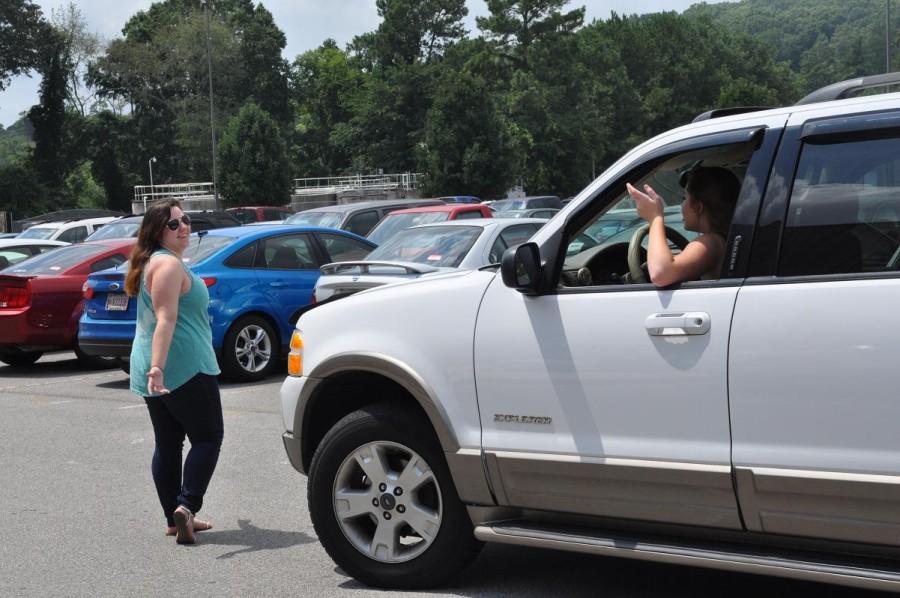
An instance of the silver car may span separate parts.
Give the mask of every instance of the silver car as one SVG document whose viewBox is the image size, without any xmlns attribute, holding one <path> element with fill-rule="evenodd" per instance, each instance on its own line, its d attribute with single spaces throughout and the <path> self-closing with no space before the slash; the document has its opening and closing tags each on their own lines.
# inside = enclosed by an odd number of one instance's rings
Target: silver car
<svg viewBox="0 0 900 598">
<path fill-rule="evenodd" d="M 434 273 L 456 270 L 471 270 L 492 264 L 498 264 L 505 250 L 528 240 L 547 220 L 530 218 L 507 219 L 480 218 L 459 220 L 415 226 L 399 232 L 373 251 L 363 260 L 339 262 L 324 265 L 320 269 L 322 273 L 315 286 L 313 296 L 317 303 L 342 297 L 370 288 Z"/>
</svg>

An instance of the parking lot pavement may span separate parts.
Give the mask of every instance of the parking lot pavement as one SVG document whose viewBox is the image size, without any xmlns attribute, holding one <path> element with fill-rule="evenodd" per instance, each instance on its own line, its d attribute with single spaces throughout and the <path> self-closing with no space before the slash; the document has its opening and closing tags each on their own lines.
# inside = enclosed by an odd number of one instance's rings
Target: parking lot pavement
<svg viewBox="0 0 900 598">
<path fill-rule="evenodd" d="M 201 545 L 182 548 L 163 535 L 164 525 L 148 469 L 153 445 L 151 426 L 142 401 L 128 391 L 127 376 L 119 370 L 82 371 L 71 353 L 57 353 L 21 371 L 0 366 L 0 560 L 0 596 L 316 596 L 378 597 L 408 595 L 366 588 L 337 569 L 317 541 L 306 508 L 306 478 L 296 473 L 288 463 L 280 440 L 279 376 L 254 384 L 222 386 L 226 433 L 219 465 L 208 492 L 202 516 L 211 518 L 216 529 L 200 534 Z M 853 590 L 775 579 L 515 547 L 487 546 L 477 561 L 452 585 L 435 592 L 416 592 L 414 596 L 587 596 L 660 598 L 709 596 L 752 597 L 768 595 L 858 597 L 869 594 Z"/>
</svg>

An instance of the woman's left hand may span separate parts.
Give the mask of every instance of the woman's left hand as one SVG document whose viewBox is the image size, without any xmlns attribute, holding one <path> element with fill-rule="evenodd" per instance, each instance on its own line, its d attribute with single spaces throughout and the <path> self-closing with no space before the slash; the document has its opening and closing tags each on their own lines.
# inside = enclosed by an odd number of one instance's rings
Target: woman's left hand
<svg viewBox="0 0 900 598">
<path fill-rule="evenodd" d="M 652 222 L 657 217 L 663 217 L 664 201 L 653 189 L 650 185 L 644 185 L 644 193 L 629 183 L 627 183 L 626 188 L 631 198 L 635 201 L 639 217 L 648 222 Z"/>
</svg>

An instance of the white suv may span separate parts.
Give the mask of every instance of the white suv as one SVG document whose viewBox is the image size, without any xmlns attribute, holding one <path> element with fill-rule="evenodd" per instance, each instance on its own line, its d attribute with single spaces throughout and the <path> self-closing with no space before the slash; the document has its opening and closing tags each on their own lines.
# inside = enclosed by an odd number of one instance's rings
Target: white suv
<svg viewBox="0 0 900 598">
<path fill-rule="evenodd" d="M 714 112 L 650 140 L 628 153 L 579 194 L 529 242 L 506 252 L 499 272 L 481 269 L 381 287 L 309 310 L 298 322 L 281 393 L 287 454 L 296 470 L 308 473 L 309 509 L 321 543 L 342 569 L 370 585 L 411 588 L 440 584 L 465 566 L 487 541 L 769 574 L 880 589 L 900 589 L 900 404 L 894 372 L 900 353 L 900 93 L 843 99 L 851 89 L 900 79 L 898 74 L 839 84 L 812 95 L 794 107 L 718 115 Z M 678 202 L 678 175 L 697 164 L 726 167 L 743 181 L 719 278 L 660 288 L 641 282 L 643 251 L 637 229 L 596 238 L 611 210 L 630 209 L 624 183 L 651 183 L 668 202 Z M 673 229 L 674 246 L 687 241 Z"/>
<path fill-rule="evenodd" d="M 19 234 L 17 238 L 25 238 L 62 241 L 70 243 L 80 243 L 95 231 L 108 223 L 119 218 L 115 216 L 76 220 L 40 223 L 30 227 Z"/>
</svg>

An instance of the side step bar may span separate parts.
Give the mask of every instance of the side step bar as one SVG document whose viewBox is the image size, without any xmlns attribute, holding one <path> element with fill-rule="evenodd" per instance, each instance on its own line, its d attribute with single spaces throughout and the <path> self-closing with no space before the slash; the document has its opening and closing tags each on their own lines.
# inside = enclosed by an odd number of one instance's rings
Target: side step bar
<svg viewBox="0 0 900 598">
<path fill-rule="evenodd" d="M 744 547 L 733 544 L 724 545 L 702 544 L 689 541 L 683 544 L 667 539 L 643 539 L 638 537 L 613 535 L 589 528 L 563 528 L 525 521 L 507 521 L 481 525 L 475 527 L 475 535 L 480 541 L 543 548 L 674 564 L 696 566 L 736 572 L 767 575 L 875 590 L 899 592 L 900 588 L 900 570 L 872 568 L 860 563 L 847 564 L 828 560 L 820 555 L 804 552 L 795 555 L 764 553 L 757 547 Z"/>
</svg>

